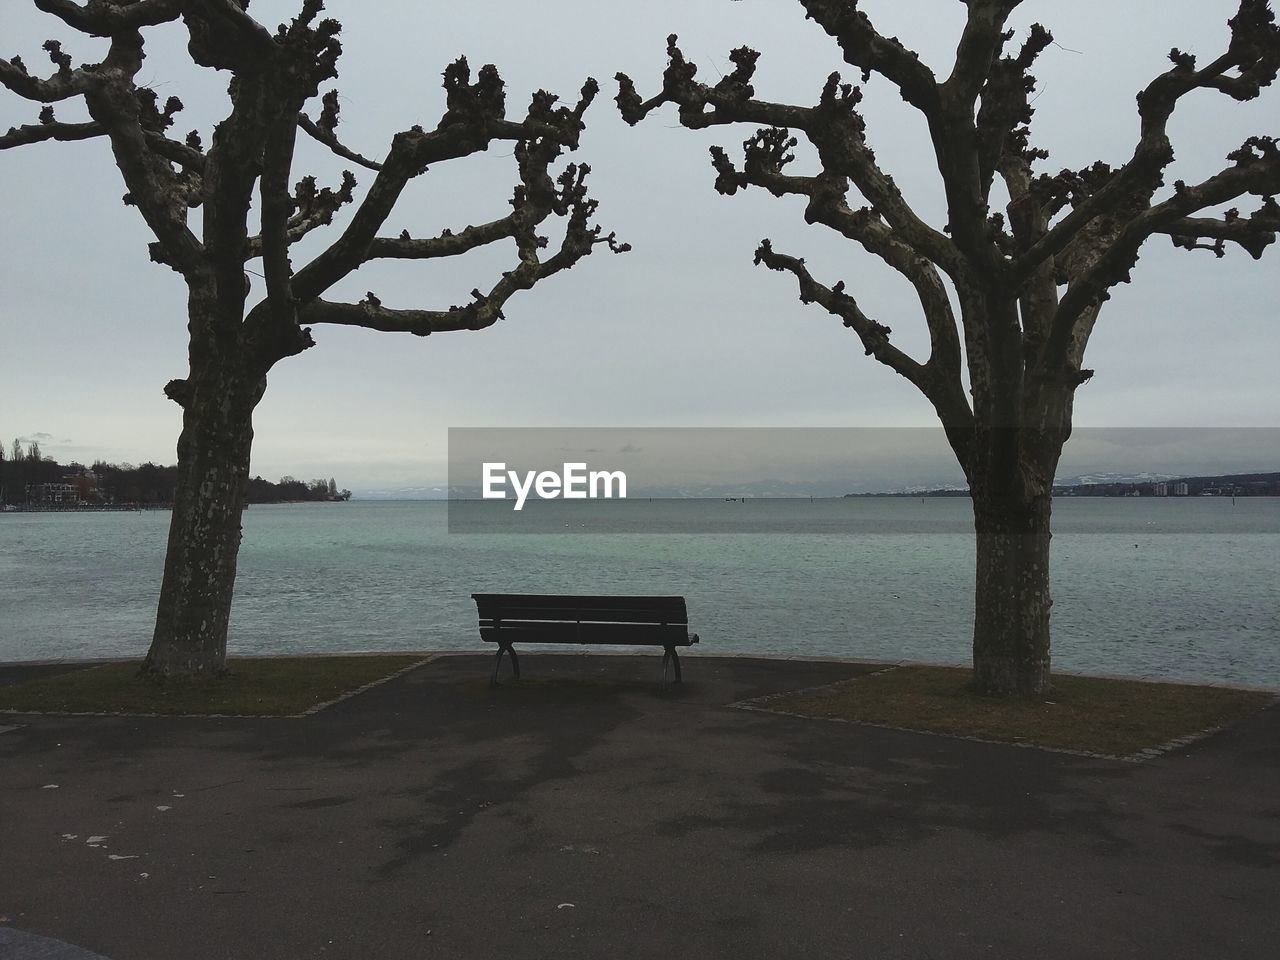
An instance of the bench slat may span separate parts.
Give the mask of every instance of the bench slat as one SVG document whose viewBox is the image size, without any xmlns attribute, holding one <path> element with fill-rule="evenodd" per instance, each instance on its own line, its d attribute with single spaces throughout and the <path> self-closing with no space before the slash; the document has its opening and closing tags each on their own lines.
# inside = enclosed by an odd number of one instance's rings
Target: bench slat
<svg viewBox="0 0 1280 960">
<path fill-rule="evenodd" d="M 473 594 L 481 620 L 519 620 L 588 621 L 604 623 L 620 623 L 687 624 L 688 618 L 684 597 L 619 597 L 552 595 Z"/>
<path fill-rule="evenodd" d="M 667 603 L 683 605 L 685 601 L 683 596 L 623 595 L 547 595 L 525 594 L 488 594 L 476 593 L 471 596 L 478 601 L 498 601 L 511 600 L 534 606 L 541 604 L 552 605 L 565 602 L 572 603 L 582 602 L 595 606 L 603 606 L 637 604 L 637 605 Z"/>
<path fill-rule="evenodd" d="M 683 611 L 657 611 L 638 609 L 604 609 L 573 607 L 534 609 L 516 606 L 481 611 L 480 620 L 499 620 L 504 621 L 517 620 L 555 622 L 592 622 L 599 623 L 688 624 L 687 614 Z"/>
<path fill-rule="evenodd" d="M 677 646 L 690 646 L 693 642 L 684 625 L 663 627 L 658 625 L 617 623 L 599 624 L 581 623 L 514 622 L 503 620 L 500 628 L 482 623 L 479 631 L 482 639 L 489 642 L 522 643 L 542 643 Z"/>
</svg>

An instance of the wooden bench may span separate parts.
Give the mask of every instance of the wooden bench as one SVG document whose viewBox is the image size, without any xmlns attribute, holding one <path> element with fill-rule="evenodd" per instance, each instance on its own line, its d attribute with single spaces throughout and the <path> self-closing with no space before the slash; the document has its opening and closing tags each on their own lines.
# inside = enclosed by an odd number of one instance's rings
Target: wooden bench
<svg viewBox="0 0 1280 960">
<path fill-rule="evenodd" d="M 676 648 L 698 643 L 698 635 L 688 633 L 688 619 L 684 597 L 673 596 L 593 596 L 571 595 L 473 594 L 478 610 L 480 634 L 483 640 L 497 643 L 499 647 L 490 684 L 496 685 L 503 654 L 509 654 L 514 678 L 520 679 L 519 665 L 513 643 L 540 643 L 650 645 L 663 647 L 662 685 L 681 682 L 681 670 Z"/>
</svg>

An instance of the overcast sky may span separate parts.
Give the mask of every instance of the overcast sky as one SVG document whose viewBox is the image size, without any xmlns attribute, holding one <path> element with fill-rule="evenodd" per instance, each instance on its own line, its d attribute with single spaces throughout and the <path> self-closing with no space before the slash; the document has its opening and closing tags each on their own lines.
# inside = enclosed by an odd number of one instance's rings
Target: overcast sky
<svg viewBox="0 0 1280 960">
<path fill-rule="evenodd" d="M 667 33 L 675 32 L 704 80 L 728 70 L 727 51 L 744 43 L 764 52 L 754 84 L 760 97 L 812 105 L 828 72 L 842 67 L 837 47 L 788 0 L 442 2 L 329 0 L 328 11 L 343 22 L 342 139 L 366 155 L 381 156 L 397 129 L 435 125 L 443 107 L 439 73 L 457 55 L 498 66 L 507 83 L 509 113 L 521 114 L 531 91 L 542 86 L 572 100 L 587 75 L 603 84 L 575 159 L 590 163 L 600 222 L 635 247 L 623 257 L 599 252 L 507 304 L 507 320 L 485 331 L 417 337 L 329 327 L 316 328 L 317 347 L 276 366 L 257 416 L 252 470 L 265 476 L 329 477 L 358 492 L 443 483 L 447 427 L 513 426 L 926 426 L 934 423 L 931 407 L 909 384 L 864 355 L 854 336 L 819 308 L 800 305 L 791 278 L 751 266 L 752 251 L 766 235 L 780 251 L 801 255 L 828 284 L 843 278 L 866 312 L 892 327 L 897 344 L 919 355 L 928 342 L 912 291 L 897 275 L 822 228 L 804 226 L 798 205 L 754 191 L 728 198 L 716 194 L 706 146 L 722 142 L 736 156 L 751 127 L 692 132 L 678 128 L 671 107 L 632 130 L 616 115 L 614 72 L 630 73 L 645 97 L 659 88 Z M 136 211 L 121 205 L 123 187 L 102 141 L 44 144 L 0 153 L 4 221 L 0 241 L 0 437 L 39 438 L 44 453 L 63 459 L 172 462 L 181 416 L 160 388 L 186 372 L 185 290 L 175 273 L 147 262 L 148 234 Z M 1085 362 L 1098 373 L 1077 395 L 1076 423 L 1092 426 L 1276 427 L 1280 284 L 1275 251 L 1259 263 L 1233 247 L 1224 260 L 1176 249 L 1158 237 L 1104 310 Z M 1225 49 L 1231 0 L 1167 0 L 1161 4 L 1027 1 L 1012 21 L 1021 34 L 1039 19 L 1058 41 L 1039 59 L 1034 143 L 1051 151 L 1046 170 L 1126 160 L 1137 136 L 1134 94 L 1164 68 L 1173 45 L 1208 59 Z M 515 176 L 510 150 L 499 144 L 484 155 L 438 167 L 413 185 L 388 225 L 422 237 L 504 215 Z M 1187 97 L 1170 126 L 1178 158 L 1171 177 L 1194 181 L 1213 173 L 1249 134 L 1275 134 L 1279 91 L 1243 106 L 1206 92 Z M 386 305 L 440 308 L 465 301 L 514 261 L 512 246 L 442 263 L 367 266 L 336 292 L 356 301 L 372 289 Z M 864 106 L 876 154 L 923 215 L 941 226 L 940 187 L 920 120 L 884 82 L 872 79 Z M 145 81 L 188 104 L 175 129 L 208 131 L 224 106 L 225 79 L 186 66 L 184 31 L 169 27 L 150 32 Z M 948 72 L 965 6 L 954 0 L 863 3 L 885 33 L 899 36 L 941 74 Z M 0 5 L 0 53 L 47 74 L 42 40 L 58 36 L 78 63 L 97 58 L 102 44 L 72 36 L 23 0 Z M 343 164 L 304 144 L 293 179 L 311 171 L 336 186 Z M 36 107 L 0 90 L 0 129 L 35 120 Z M 254 0 L 252 13 L 271 26 L 295 14 L 300 0 Z M 313 243 L 293 253 L 297 266 L 319 247 Z"/>
</svg>

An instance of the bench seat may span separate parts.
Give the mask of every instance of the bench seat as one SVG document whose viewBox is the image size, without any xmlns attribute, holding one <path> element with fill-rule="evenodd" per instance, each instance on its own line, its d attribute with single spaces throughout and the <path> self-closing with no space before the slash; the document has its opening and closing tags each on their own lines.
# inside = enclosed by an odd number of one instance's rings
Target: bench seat
<svg viewBox="0 0 1280 960">
<path fill-rule="evenodd" d="M 681 670 L 676 648 L 698 643 L 698 634 L 689 634 L 687 610 L 684 598 L 676 596 L 639 596 L 472 594 L 477 606 L 481 638 L 499 645 L 491 682 L 496 684 L 503 654 L 510 654 L 514 678 L 520 679 L 519 665 L 513 643 L 604 644 L 630 646 L 659 645 L 664 649 L 662 683 L 681 682 Z"/>
</svg>

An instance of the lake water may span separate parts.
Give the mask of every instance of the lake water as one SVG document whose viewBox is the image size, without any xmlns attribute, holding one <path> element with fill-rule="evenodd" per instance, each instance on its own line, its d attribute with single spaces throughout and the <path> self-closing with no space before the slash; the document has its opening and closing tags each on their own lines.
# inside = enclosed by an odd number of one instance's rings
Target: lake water
<svg viewBox="0 0 1280 960">
<path fill-rule="evenodd" d="M 481 649 L 471 592 L 680 594 L 686 596 L 699 653 L 826 656 L 961 663 L 968 659 L 973 601 L 973 542 L 968 501 L 942 498 L 757 501 L 554 502 L 537 505 L 534 529 L 562 532 L 506 534 L 510 508 L 493 502 L 489 533 L 450 533 L 443 502 L 365 502 L 256 506 L 247 511 L 230 639 L 232 653 L 266 653 Z M 1280 498 L 1059 499 L 1054 503 L 1052 655 L 1059 669 L 1280 686 Z M 170 514 L 156 513 L 0 514 L 0 661 L 142 655 L 148 646 Z"/>
</svg>

